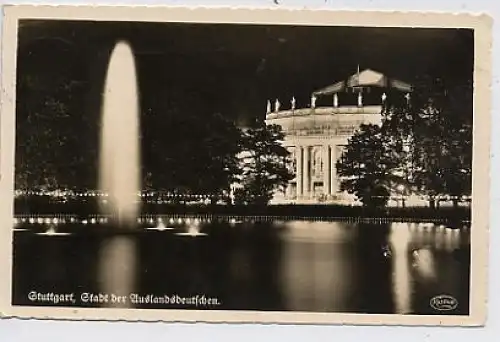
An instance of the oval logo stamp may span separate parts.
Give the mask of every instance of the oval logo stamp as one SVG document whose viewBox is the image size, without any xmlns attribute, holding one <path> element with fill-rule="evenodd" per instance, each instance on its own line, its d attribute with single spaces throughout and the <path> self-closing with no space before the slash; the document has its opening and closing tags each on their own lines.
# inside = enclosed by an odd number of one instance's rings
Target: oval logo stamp
<svg viewBox="0 0 500 342">
<path fill-rule="evenodd" d="M 457 299 L 449 295 L 440 295 L 433 297 L 430 301 L 430 306 L 436 310 L 441 311 L 450 311 L 456 309 L 458 305 L 458 303 Z"/>
</svg>

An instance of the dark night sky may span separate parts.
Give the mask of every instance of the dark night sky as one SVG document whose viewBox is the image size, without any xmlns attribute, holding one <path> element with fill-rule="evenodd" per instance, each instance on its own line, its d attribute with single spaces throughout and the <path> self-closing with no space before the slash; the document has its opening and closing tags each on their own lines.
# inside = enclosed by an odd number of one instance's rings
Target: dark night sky
<svg viewBox="0 0 500 342">
<path fill-rule="evenodd" d="M 86 84 L 85 92 L 74 96 L 73 101 L 77 101 L 88 112 L 98 111 L 107 61 L 112 47 L 119 38 L 130 41 L 136 55 L 142 111 L 194 111 L 201 116 L 208 112 L 220 112 L 244 125 L 251 117 L 264 116 L 267 99 L 279 98 L 286 107 L 293 94 L 297 99 L 297 106 L 306 106 L 312 91 L 345 78 L 356 71 L 359 62 L 361 69 L 370 68 L 408 82 L 423 74 L 446 79 L 450 83 L 462 83 L 472 78 L 473 62 L 473 32 L 468 30 L 334 27 L 294 27 L 282 26 L 131 23 L 51 21 L 37 22 L 21 22 L 19 33 L 18 71 L 24 73 L 33 73 L 47 77 L 58 75 Z"/>
</svg>

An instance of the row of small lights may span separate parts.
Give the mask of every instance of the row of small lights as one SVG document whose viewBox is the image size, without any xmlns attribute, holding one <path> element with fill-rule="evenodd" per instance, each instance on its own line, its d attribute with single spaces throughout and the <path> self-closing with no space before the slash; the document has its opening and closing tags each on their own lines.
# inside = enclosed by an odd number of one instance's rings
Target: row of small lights
<svg viewBox="0 0 500 342">
<path fill-rule="evenodd" d="M 39 224 L 64 224 L 68 222 L 72 223 L 93 224 L 101 224 L 109 222 L 109 218 L 94 218 L 79 220 L 73 217 L 69 218 L 37 218 L 32 217 L 28 218 L 14 218 L 13 221 L 15 225 L 20 223 Z M 203 222 L 211 222 L 211 219 L 207 219 L 199 218 L 192 219 L 188 218 L 184 219 L 180 218 L 175 219 L 171 218 L 167 221 L 172 224 L 176 223 L 180 224 L 185 223 L 189 224 L 192 223 L 197 224 Z M 144 218 L 137 219 L 137 223 L 145 223 L 154 224 L 155 220 L 151 218 L 148 219 Z M 161 224 L 164 220 L 160 218 L 155 221 Z M 230 219 L 229 222 L 235 223 L 237 221 L 234 219 Z"/>
<path fill-rule="evenodd" d="M 68 222 L 73 223 L 92 224 L 105 223 L 109 222 L 107 218 L 92 218 L 88 220 L 86 219 L 82 220 L 78 220 L 72 217 L 68 219 L 62 218 L 35 218 L 31 217 L 29 218 L 14 218 L 14 224 L 24 223 L 35 224 L 64 224 Z"/>
<path fill-rule="evenodd" d="M 470 196 L 456 196 L 456 197 L 448 195 L 438 196 L 430 197 L 432 196 L 424 195 L 419 196 L 413 195 L 401 195 L 399 196 L 391 196 L 390 195 L 389 200 L 413 199 L 417 198 L 423 200 L 429 200 L 433 199 L 438 200 L 444 200 L 449 201 L 455 198 L 464 201 L 470 200 L 473 198 Z M 388 197 L 383 196 L 372 196 L 369 198 L 379 198 L 384 199 Z"/>
<path fill-rule="evenodd" d="M 448 230 L 452 230 L 458 233 L 458 229 L 453 229 L 449 227 L 447 227 L 441 224 L 442 225 L 438 225 L 431 223 L 420 223 L 416 226 L 410 225 L 409 228 L 411 230 L 419 229 L 426 230 L 430 230 L 432 229 L 442 231 Z M 464 230 L 468 230 L 468 226 L 467 225 L 463 225 L 462 229 Z"/>
<path fill-rule="evenodd" d="M 15 196 L 21 196 L 25 195 L 61 197 L 71 196 L 82 197 L 108 197 L 110 194 L 93 191 L 91 191 L 80 193 L 69 191 L 31 191 L 15 190 Z M 158 196 L 170 198 L 185 198 L 208 199 L 219 196 L 204 195 L 198 194 L 177 194 L 157 192 L 150 192 L 146 193 L 140 192 L 136 195 L 140 197 L 149 197 Z M 420 196 L 410 196 L 391 197 L 391 199 L 411 198 L 416 197 L 423 200 L 428 200 L 432 198 L 426 195 Z M 439 200 L 446 200 L 448 201 L 453 199 L 453 197 L 448 195 L 443 196 L 435 196 L 434 199 Z M 461 196 L 457 198 L 464 201 L 471 200 L 471 196 Z M 371 196 L 374 198 L 385 198 L 382 196 Z"/>
<path fill-rule="evenodd" d="M 69 218 L 45 218 L 39 217 L 37 218 L 32 217 L 28 218 L 13 218 L 14 225 L 17 225 L 21 223 L 38 224 L 64 224 L 68 222 L 73 223 L 78 223 L 86 225 L 89 224 L 102 224 L 110 222 L 108 218 L 92 218 L 79 220 L 73 217 Z M 176 223 L 181 224 L 185 223 L 188 224 L 197 224 L 205 222 L 209 223 L 213 220 L 209 218 L 193 218 L 195 219 L 187 218 L 170 218 L 167 220 L 171 225 Z M 426 230 L 431 230 L 432 228 L 442 230 L 446 228 L 444 225 L 439 225 L 432 223 L 419 223 L 417 227 Z M 164 222 L 162 218 L 157 219 L 149 218 L 138 218 L 137 221 L 140 224 L 145 223 L 149 224 L 162 223 Z M 226 221 L 233 224 L 238 223 L 238 222 L 234 217 Z M 467 225 L 463 225 L 462 229 L 468 229 Z M 352 221 L 360 221 L 353 218 Z M 385 221 L 381 219 L 378 221 Z"/>
<path fill-rule="evenodd" d="M 105 193 L 95 192 L 86 192 L 82 193 L 70 192 L 61 191 L 63 192 L 43 191 L 26 191 L 16 190 L 15 195 L 18 196 L 26 196 L 24 195 L 33 196 L 40 196 L 63 197 L 71 196 L 82 197 L 109 197 L 109 194 Z M 151 193 L 138 193 L 137 195 L 140 197 L 152 197 L 156 195 L 158 196 L 172 198 L 188 198 L 209 199 L 213 197 L 218 197 L 218 196 L 190 194 L 155 193 L 149 192 Z"/>
</svg>

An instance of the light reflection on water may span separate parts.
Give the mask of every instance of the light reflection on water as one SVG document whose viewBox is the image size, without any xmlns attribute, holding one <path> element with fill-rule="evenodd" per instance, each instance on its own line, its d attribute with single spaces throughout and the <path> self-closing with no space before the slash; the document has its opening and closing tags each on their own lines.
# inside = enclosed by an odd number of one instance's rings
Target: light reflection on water
<svg viewBox="0 0 500 342">
<path fill-rule="evenodd" d="M 359 261 L 354 252 L 356 248 L 356 239 L 360 233 L 359 226 L 353 224 L 324 222 L 289 222 L 287 232 L 281 236 L 286 240 L 283 261 L 283 271 L 286 297 L 289 303 L 289 309 L 294 310 L 315 309 L 328 311 L 334 308 L 341 311 L 348 310 L 349 303 L 347 301 L 356 291 L 359 270 L 356 266 Z M 453 268 L 457 265 L 450 254 L 460 248 L 461 233 L 459 230 L 439 229 L 431 225 L 421 225 L 416 229 L 417 225 L 413 223 L 400 223 L 396 222 L 391 224 L 386 246 L 374 244 L 373 248 L 380 248 L 380 254 L 387 258 L 387 262 L 391 264 L 392 294 L 395 313 L 405 314 L 414 312 L 412 297 L 416 290 L 415 283 L 422 283 L 427 287 L 433 287 L 442 268 Z M 460 282 L 456 279 L 439 279 L 450 283 Z"/>
<path fill-rule="evenodd" d="M 194 219 L 188 222 L 165 218 L 152 225 L 149 221 L 145 222 L 144 230 L 123 236 L 102 237 L 95 232 L 88 241 L 76 234 L 70 237 L 57 239 L 46 236 L 44 241 L 52 241 L 53 246 L 46 246 L 40 241 L 31 241 L 28 233 L 17 234 L 31 244 L 31 249 L 17 247 L 14 271 L 19 272 L 17 293 L 33 286 L 42 269 L 58 267 L 80 267 L 80 273 L 96 281 L 96 291 L 121 294 L 137 292 L 162 294 L 187 291 L 218 295 L 225 306 L 220 309 L 260 309 L 332 312 L 409 313 L 429 313 L 428 300 L 434 296 L 444 293 L 459 298 L 463 302 L 468 302 L 468 260 L 457 258 L 457 250 L 466 250 L 469 242 L 468 231 L 451 229 L 445 227 L 412 223 L 372 224 L 363 223 L 295 221 L 272 223 L 243 222 L 209 223 Z M 67 257 L 59 255 L 57 261 L 47 250 L 65 242 L 74 253 Z M 13 296 L 21 303 L 23 295 Z M 93 249 L 97 253 L 96 258 L 91 257 Z M 202 234 L 204 239 L 191 238 Z M 148 230 L 151 226 L 161 229 Z M 30 261 L 23 264 L 23 257 Z M 92 268 L 98 268 L 93 276 Z"/>
<path fill-rule="evenodd" d="M 411 312 L 411 284 L 409 266 L 409 245 L 411 234 L 410 227 L 404 224 L 396 223 L 391 224 L 390 246 L 392 251 L 391 255 L 393 267 L 393 293 L 395 305 L 395 312 L 399 314 L 405 314 Z"/>
<path fill-rule="evenodd" d="M 118 296 L 127 296 L 135 291 L 136 286 L 135 282 L 137 265 L 137 248 L 134 240 L 127 236 L 119 236 L 105 242 L 102 247 L 99 262 L 99 272 L 98 276 L 101 286 L 101 293 L 110 294 L 114 294 Z M 130 306 L 130 302 L 114 302 L 110 300 L 106 306 L 126 308 Z"/>
<path fill-rule="evenodd" d="M 303 310 L 324 311 L 334 307 L 342 311 L 346 308 L 346 300 L 349 296 L 348 292 L 354 280 L 350 271 L 350 264 L 349 260 L 353 251 L 348 244 L 356 234 L 356 227 L 336 222 L 307 222 L 294 221 L 286 225 L 287 230 L 283 237 L 285 244 L 282 267 L 284 290 L 287 305 L 287 309 L 295 311 Z"/>
</svg>

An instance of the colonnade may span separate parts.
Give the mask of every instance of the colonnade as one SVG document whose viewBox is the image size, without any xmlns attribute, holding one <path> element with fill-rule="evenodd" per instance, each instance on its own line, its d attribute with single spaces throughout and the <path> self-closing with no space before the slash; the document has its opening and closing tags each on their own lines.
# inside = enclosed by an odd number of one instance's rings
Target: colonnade
<svg viewBox="0 0 500 342">
<path fill-rule="evenodd" d="M 294 147 L 295 169 L 296 178 L 295 179 L 295 190 L 291 183 L 287 190 L 287 197 L 295 197 L 298 199 L 307 199 L 315 197 L 321 194 L 329 197 L 338 193 L 338 182 L 336 169 L 337 153 L 336 145 L 324 145 L 320 146 L 316 145 L 313 146 L 304 144 L 305 145 L 298 145 Z M 312 148 L 321 148 L 322 171 L 320 175 L 320 180 L 317 175 L 313 174 Z M 323 185 L 322 193 L 314 193 L 314 180 L 319 180 Z"/>
</svg>

